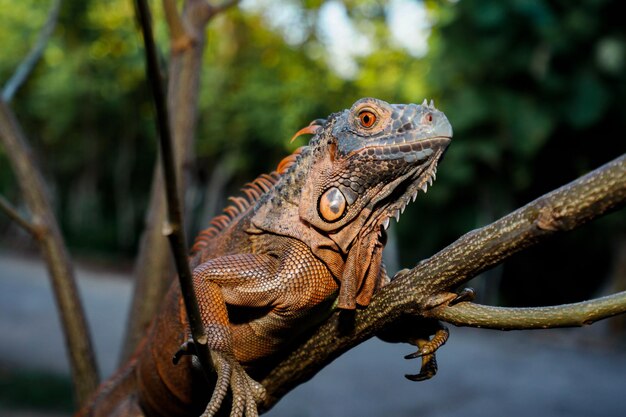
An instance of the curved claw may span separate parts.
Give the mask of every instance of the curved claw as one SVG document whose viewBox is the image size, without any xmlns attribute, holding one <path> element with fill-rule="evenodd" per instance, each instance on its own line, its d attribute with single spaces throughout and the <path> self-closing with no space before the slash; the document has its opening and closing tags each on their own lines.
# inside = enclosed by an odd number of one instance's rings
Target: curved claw
<svg viewBox="0 0 626 417">
<path fill-rule="evenodd" d="M 431 378 L 436 375 L 438 369 L 435 355 L 433 354 L 422 356 L 422 365 L 419 374 L 406 374 L 405 377 L 410 380 L 417 382 L 427 380 Z"/>
<path fill-rule="evenodd" d="M 258 413 L 256 405 L 259 402 L 265 397 L 265 391 L 262 385 L 250 378 L 242 367 L 237 361 L 232 354 L 212 350 L 211 354 L 218 375 L 213 394 L 202 416 L 203 417 L 214 417 L 219 410 L 230 386 L 232 393 L 232 403 L 230 417 L 243 417 L 245 412 L 245 417 L 258 417 Z"/>
<path fill-rule="evenodd" d="M 174 355 L 172 359 L 173 365 L 177 365 L 182 357 L 188 355 L 193 355 L 196 353 L 194 341 L 190 338 L 181 345 L 178 350 Z"/>
<path fill-rule="evenodd" d="M 442 326 L 436 330 L 434 335 L 431 340 L 425 339 L 417 339 L 415 342 L 419 349 L 415 352 L 405 356 L 405 359 L 414 359 L 420 357 L 422 358 L 422 362 L 419 374 L 412 375 L 410 374 L 405 375 L 406 378 L 413 381 L 423 381 L 431 378 L 437 373 L 437 365 L 435 353 L 449 338 L 449 330 L 444 326 Z"/>
<path fill-rule="evenodd" d="M 448 306 L 452 306 L 461 302 L 468 301 L 473 301 L 475 298 L 476 294 L 474 289 L 472 288 L 465 288 L 459 292 L 455 298 L 451 300 L 448 304 Z"/>
<path fill-rule="evenodd" d="M 395 273 L 393 277 L 392 276 L 391 281 L 393 281 L 404 276 L 409 272 L 410 272 L 410 269 L 406 268 L 404 268 Z"/>
</svg>

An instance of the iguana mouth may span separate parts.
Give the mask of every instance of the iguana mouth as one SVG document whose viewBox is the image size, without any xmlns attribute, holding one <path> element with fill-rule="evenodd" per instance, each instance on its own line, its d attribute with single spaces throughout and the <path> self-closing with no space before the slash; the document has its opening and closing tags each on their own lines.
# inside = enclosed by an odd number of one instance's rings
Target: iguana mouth
<svg viewBox="0 0 626 417">
<path fill-rule="evenodd" d="M 438 136 L 427 139 L 422 139 L 393 144 L 374 145 L 363 148 L 359 153 L 375 157 L 380 160 L 403 159 L 408 163 L 412 164 L 421 161 L 425 160 L 432 155 L 439 149 L 445 149 L 451 141 L 451 137 L 447 136 Z"/>
<path fill-rule="evenodd" d="M 436 180 L 437 166 L 451 138 L 433 138 L 423 142 L 434 140 L 445 140 L 446 142 L 429 149 L 431 151 L 429 163 L 418 165 L 406 175 L 390 194 L 376 203 L 374 212 L 373 221 L 369 222 L 372 227 L 366 228 L 370 230 L 380 227 L 380 233 L 389 227 L 391 218 L 395 218 L 396 222 L 399 222 L 401 214 L 403 214 L 408 204 L 415 201 L 419 192 L 427 193 L 428 188 Z"/>
</svg>

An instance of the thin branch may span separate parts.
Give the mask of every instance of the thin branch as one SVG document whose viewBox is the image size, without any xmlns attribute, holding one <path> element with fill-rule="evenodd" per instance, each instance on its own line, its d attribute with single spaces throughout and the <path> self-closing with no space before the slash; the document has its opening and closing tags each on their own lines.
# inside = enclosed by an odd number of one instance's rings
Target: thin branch
<svg viewBox="0 0 626 417">
<path fill-rule="evenodd" d="M 2 92 L 1 99 L 7 103 L 11 101 L 16 92 L 32 71 L 41 57 L 56 26 L 61 5 L 61 0 L 53 0 L 47 19 L 41 31 L 35 44 L 25 58 L 18 67 L 13 75 L 7 82 Z"/>
<path fill-rule="evenodd" d="M 211 4 L 208 0 L 188 0 L 187 3 L 189 10 L 193 10 L 193 13 L 200 22 L 204 22 L 205 24 L 215 16 L 229 9 L 238 4 L 240 0 L 226 0 L 219 4 L 215 5 Z"/>
<path fill-rule="evenodd" d="M 465 326 L 501 330 L 544 329 L 562 327 L 579 327 L 591 324 L 599 320 L 614 316 L 626 312 L 626 291 L 596 299 L 563 305 L 543 307 L 513 308 L 488 306 L 466 302 L 460 303 L 453 306 L 436 308 L 425 313 L 426 317 L 438 319 L 457 326 Z"/>
<path fill-rule="evenodd" d="M 195 38 L 185 30 L 184 23 L 178 10 L 176 0 L 162 0 L 164 12 L 170 35 L 172 53 L 175 53 L 187 49 L 193 42 Z"/>
<path fill-rule="evenodd" d="M 38 238 L 39 233 L 36 227 L 27 220 L 22 216 L 21 216 L 17 210 L 4 196 L 0 195 L 0 210 L 4 212 L 7 216 L 35 238 Z"/>
<path fill-rule="evenodd" d="M 211 19 L 212 17 L 233 7 L 238 4 L 240 0 L 227 0 L 229 1 L 225 1 L 220 4 L 214 6 L 210 6 L 208 9 L 208 14 L 207 19 Z"/>
<path fill-rule="evenodd" d="M 208 339 L 203 326 L 193 284 L 193 279 L 187 257 L 188 252 L 176 177 L 175 161 L 165 94 L 151 23 L 150 11 L 146 0 L 136 0 L 138 13 L 144 39 L 147 70 L 157 114 L 157 120 L 160 142 L 161 157 L 165 181 L 168 206 L 168 221 L 164 226 L 164 234 L 168 237 L 174 256 L 183 298 L 192 334 L 200 361 L 205 372 L 210 372 L 213 368 L 207 343 Z"/>
<path fill-rule="evenodd" d="M 348 312 L 337 311 L 307 340 L 271 371 L 262 382 L 267 391 L 267 400 L 260 408 L 267 409 L 290 390 L 310 378 L 327 364 L 344 352 L 372 336 L 378 331 L 404 314 L 422 315 L 426 309 L 434 307 L 438 296 L 452 290 L 478 274 L 501 263 L 516 252 L 541 241 L 555 233 L 572 229 L 626 204 L 626 154 L 582 177 L 542 197 L 489 225 L 466 234 L 432 257 L 421 262 L 407 274 L 387 285 L 374 297 L 368 308 L 355 311 L 351 318 Z"/>
<path fill-rule="evenodd" d="M 189 166 L 193 155 L 193 143 L 197 127 L 200 84 L 200 77 L 203 67 L 203 57 L 206 41 L 206 26 L 209 22 L 202 17 L 204 8 L 208 7 L 206 0 L 185 0 L 182 15 L 183 26 L 189 35 L 194 37 L 193 42 L 180 51 L 171 50 L 168 72 L 168 101 L 169 119 L 174 145 L 179 189 L 184 190 L 187 181 L 184 168 Z M 162 225 L 167 219 L 162 170 L 159 163 L 153 177 L 150 201 L 145 222 L 146 226 L 142 235 L 139 253 L 135 262 L 134 279 L 135 284 L 125 338 L 122 361 L 128 359 L 148 327 L 173 277 L 173 270 L 168 243 L 161 233 Z"/>
<path fill-rule="evenodd" d="M 5 102 L 0 99 L 0 139 L 3 143 L 18 180 L 24 199 L 33 217 L 33 223 L 37 230 L 41 250 L 46 262 L 63 328 L 73 379 L 76 405 L 82 405 L 98 385 L 99 377 L 90 335 L 81 301 L 79 297 L 72 264 L 59 228 L 51 207 L 42 176 L 33 159 L 31 151 L 21 127 L 14 114 Z"/>
</svg>

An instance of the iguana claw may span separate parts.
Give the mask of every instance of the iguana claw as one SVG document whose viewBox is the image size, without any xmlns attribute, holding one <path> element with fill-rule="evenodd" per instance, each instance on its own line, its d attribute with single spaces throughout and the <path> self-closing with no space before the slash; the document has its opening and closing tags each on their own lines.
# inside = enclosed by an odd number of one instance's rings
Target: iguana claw
<svg viewBox="0 0 626 417">
<path fill-rule="evenodd" d="M 232 393 L 232 405 L 230 415 L 232 417 L 241 417 L 245 415 L 247 417 L 258 417 L 258 413 L 256 404 L 265 398 L 265 390 L 261 384 L 250 378 L 242 367 L 232 354 L 218 351 L 212 351 L 211 355 L 218 376 L 212 396 L 202 416 L 203 417 L 213 417 L 217 414 L 230 386 Z"/>
<path fill-rule="evenodd" d="M 475 298 L 475 294 L 476 296 L 475 290 L 472 288 L 465 288 L 459 292 L 455 298 L 451 300 L 448 304 L 448 306 L 452 306 L 461 302 L 468 301 L 473 301 Z"/>
<path fill-rule="evenodd" d="M 190 339 L 183 343 L 179 348 L 172 358 L 173 365 L 177 365 L 182 357 L 188 355 L 194 355 L 196 351 L 195 350 L 195 345 L 193 339 Z"/>
<path fill-rule="evenodd" d="M 216 351 L 211 351 L 211 358 L 217 373 L 217 378 L 212 396 L 202 416 L 203 417 L 213 417 L 218 412 L 227 393 L 229 386 L 232 392 L 232 404 L 230 417 L 258 417 L 258 413 L 256 404 L 264 399 L 265 395 L 265 390 L 263 386 L 249 377 L 243 368 L 232 354 Z M 177 352 L 173 355 L 173 362 L 176 366 L 182 356 L 196 354 L 194 341 L 191 339 L 183 343 Z"/>
<path fill-rule="evenodd" d="M 393 281 L 404 276 L 409 272 L 410 272 L 410 269 L 406 268 L 399 270 L 391 279 L 391 281 Z"/>
<path fill-rule="evenodd" d="M 411 381 L 423 381 L 431 378 L 437 373 L 437 364 L 435 354 L 436 350 L 446 343 L 449 337 L 449 330 L 441 324 L 431 339 L 415 339 L 414 344 L 418 346 L 418 350 L 411 354 L 405 356 L 405 359 L 412 359 L 420 357 L 422 358 L 422 363 L 419 374 L 412 375 L 408 374 L 404 376 Z"/>
</svg>

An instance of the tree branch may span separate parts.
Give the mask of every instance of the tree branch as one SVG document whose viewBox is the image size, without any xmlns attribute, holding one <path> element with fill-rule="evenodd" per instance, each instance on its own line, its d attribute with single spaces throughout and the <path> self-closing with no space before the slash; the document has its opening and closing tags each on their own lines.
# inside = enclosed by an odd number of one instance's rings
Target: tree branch
<svg viewBox="0 0 626 417">
<path fill-rule="evenodd" d="M 163 8 L 170 35 L 171 47 L 172 52 L 178 52 L 187 49 L 193 43 L 194 39 L 185 29 L 183 21 L 177 7 L 176 0 L 162 0 Z"/>
<path fill-rule="evenodd" d="M 262 382 L 268 393 L 267 401 L 259 408 L 268 409 L 291 389 L 310 378 L 339 355 L 372 336 L 378 331 L 404 314 L 423 315 L 426 309 L 435 307 L 438 297 L 457 287 L 482 272 L 501 263 L 516 252 L 541 241 L 555 233 L 575 228 L 610 211 L 626 204 L 626 154 L 582 177 L 534 201 L 489 225 L 466 234 L 434 256 L 421 262 L 407 274 L 389 284 L 378 293 L 367 308 L 353 312 L 337 311 L 307 340 L 271 371 Z"/>
<path fill-rule="evenodd" d="M 4 212 L 7 216 L 35 238 L 39 238 L 39 234 L 37 228 L 27 220 L 19 214 L 17 210 L 4 196 L 0 195 L 0 210 Z"/>
<path fill-rule="evenodd" d="M 186 49 L 171 51 L 168 75 L 168 98 L 169 122 L 174 143 L 177 174 L 179 189 L 184 190 L 187 182 L 184 167 L 188 166 L 193 154 L 193 142 L 197 126 L 198 104 L 204 47 L 206 42 L 205 30 L 208 21 L 202 17 L 201 9 L 207 6 L 206 0 L 186 0 L 183 8 L 182 25 L 189 35 L 195 38 Z M 149 207 L 146 218 L 146 226 L 141 240 L 140 249 L 135 265 L 134 280 L 135 284 L 121 361 L 127 360 L 130 356 L 149 325 L 173 277 L 170 254 L 167 241 L 161 233 L 162 225 L 166 220 L 166 203 L 163 194 L 163 177 L 161 168 L 159 163 L 154 174 Z"/>
<path fill-rule="evenodd" d="M 239 0 L 228 0 L 221 3 L 217 5 L 212 5 L 207 2 L 207 7 L 205 8 L 205 12 L 204 19 L 209 20 L 216 15 L 229 9 L 233 7 L 239 3 Z"/>
<path fill-rule="evenodd" d="M 61 0 L 53 0 L 47 19 L 41 31 L 35 44 L 27 56 L 20 64 L 11 78 L 7 82 L 2 92 L 1 99 L 5 102 L 10 102 L 16 92 L 32 71 L 41 57 L 56 26 L 61 5 Z"/>
<path fill-rule="evenodd" d="M 3 142 L 14 170 L 26 203 L 33 217 L 33 227 L 36 228 L 41 250 L 46 262 L 63 328 L 73 379 L 75 398 L 77 405 L 81 405 L 97 387 L 99 377 L 90 335 L 76 285 L 73 268 L 62 236 L 52 210 L 40 172 L 34 161 L 23 131 L 13 113 L 4 101 L 0 100 L 0 138 Z"/>
<path fill-rule="evenodd" d="M 168 222 L 163 225 L 163 233 L 168 237 L 174 257 L 182 294 L 191 331 L 204 371 L 208 373 L 214 369 L 211 360 L 208 347 L 208 339 L 203 325 L 193 284 L 193 278 L 187 258 L 188 252 L 176 177 L 176 167 L 165 94 L 157 53 L 152 30 L 149 8 L 146 0 L 136 0 L 144 41 L 145 46 L 147 70 L 157 114 L 157 120 L 160 142 L 161 157 L 166 189 L 168 216 Z"/>
<path fill-rule="evenodd" d="M 562 327 L 579 327 L 591 324 L 596 321 L 617 315 L 626 312 L 626 291 L 592 300 L 556 306 L 541 307 L 513 308 L 489 306 L 465 302 L 450 306 L 444 306 L 430 310 L 424 314 L 426 317 L 438 319 L 457 326 L 464 326 L 503 330 L 543 329 Z"/>
</svg>

